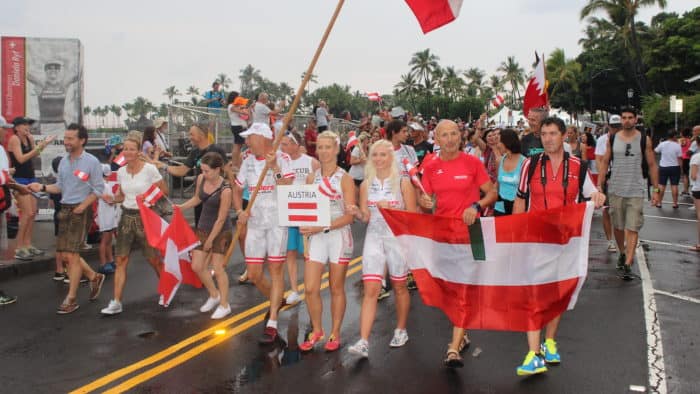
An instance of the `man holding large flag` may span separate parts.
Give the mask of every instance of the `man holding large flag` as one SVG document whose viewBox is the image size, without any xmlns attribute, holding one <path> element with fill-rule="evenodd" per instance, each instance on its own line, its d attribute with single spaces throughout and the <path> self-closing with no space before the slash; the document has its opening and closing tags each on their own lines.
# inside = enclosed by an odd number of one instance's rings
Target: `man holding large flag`
<svg viewBox="0 0 700 394">
<path fill-rule="evenodd" d="M 433 210 L 436 215 L 460 217 L 466 225 L 472 225 L 483 209 L 495 203 L 497 199 L 497 191 L 488 176 L 483 165 L 478 158 L 467 154 L 460 151 L 461 135 L 458 125 L 450 120 L 442 120 L 435 129 L 436 142 L 441 148 L 437 158 L 428 162 L 424 163 L 422 183 L 426 193 L 422 194 L 419 202 L 421 207 L 428 211 Z M 460 353 L 468 346 L 469 342 L 464 326 L 455 325 L 453 329 L 453 335 L 444 361 L 445 365 L 452 368 L 464 366 Z M 423 287 L 419 281 L 419 287 L 423 292 Z M 480 199 L 480 191 L 485 196 Z"/>
<path fill-rule="evenodd" d="M 525 161 L 522 167 L 521 179 L 513 209 L 514 214 L 525 212 L 529 202 L 529 211 L 536 211 L 558 208 L 565 206 L 575 206 L 580 197 L 589 198 L 594 202 L 596 207 L 602 206 L 605 200 L 605 195 L 597 189 L 584 163 L 564 151 L 564 137 L 566 130 L 564 122 L 556 117 L 549 117 L 542 120 L 541 135 L 544 152 Z M 546 324 L 545 342 L 540 345 L 540 330 L 532 330 L 527 332 L 529 351 L 523 363 L 516 370 L 518 375 L 529 375 L 547 372 L 546 364 L 556 364 L 560 363 L 555 336 L 562 315 L 558 315 Z M 544 265 L 541 269 L 547 269 Z"/>
</svg>

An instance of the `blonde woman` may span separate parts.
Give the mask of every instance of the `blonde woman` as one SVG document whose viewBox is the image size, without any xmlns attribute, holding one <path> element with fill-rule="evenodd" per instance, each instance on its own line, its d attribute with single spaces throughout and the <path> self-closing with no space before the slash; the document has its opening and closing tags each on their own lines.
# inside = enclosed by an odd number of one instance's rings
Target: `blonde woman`
<svg viewBox="0 0 700 394">
<path fill-rule="evenodd" d="M 162 263 L 156 250 L 147 243 L 143 225 L 136 200 L 137 196 L 144 194 L 154 183 L 167 195 L 167 188 L 163 178 L 156 167 L 140 158 L 142 146 L 138 133 L 130 132 L 124 142 L 123 155 L 127 163 L 117 171 L 117 180 L 119 187 L 114 195 L 104 194 L 102 198 L 109 204 L 122 203 L 122 214 L 119 222 L 116 240 L 115 255 L 116 270 L 114 277 L 114 297 L 109 303 L 107 307 L 101 310 L 101 314 L 110 315 L 122 313 L 122 296 L 126 281 L 127 267 L 132 249 L 136 246 L 140 246 L 145 257 L 159 277 L 162 270 Z"/>
<path fill-rule="evenodd" d="M 402 347 L 408 340 L 406 325 L 410 302 L 407 286 L 408 266 L 396 240 L 379 211 L 380 208 L 404 209 L 410 211 L 417 211 L 415 192 L 409 179 L 400 175 L 394 156 L 394 149 L 391 142 L 384 140 L 373 143 L 369 153 L 370 159 L 366 167 L 366 176 L 360 187 L 360 210 L 353 210 L 355 215 L 365 223 L 369 223 L 366 233 L 363 252 L 363 270 L 364 294 L 360 318 L 360 339 L 349 348 L 350 352 L 366 358 L 369 352 L 369 345 L 368 341 L 375 317 L 378 298 L 385 272 L 388 272 L 393 284 L 396 300 L 397 325 L 389 347 Z"/>
<path fill-rule="evenodd" d="M 316 150 L 321 167 L 307 178 L 307 184 L 319 184 L 319 190 L 331 199 L 331 225 L 327 227 L 300 227 L 301 234 L 309 237 L 309 257 L 305 264 L 304 278 L 306 301 L 312 326 L 312 331 L 306 340 L 299 346 L 302 351 L 309 351 L 325 336 L 322 324 L 322 311 L 323 307 L 320 294 L 321 276 L 328 263 L 331 298 L 331 308 L 332 326 L 331 333 L 325 345 L 325 351 L 337 351 L 340 346 L 340 330 L 346 306 L 345 279 L 349 262 L 353 252 L 353 243 L 350 225 L 353 221 L 353 214 L 348 211 L 355 210 L 355 189 L 352 178 L 337 163 L 339 148 L 339 139 L 336 133 L 329 131 L 324 131 L 317 137 Z"/>
</svg>

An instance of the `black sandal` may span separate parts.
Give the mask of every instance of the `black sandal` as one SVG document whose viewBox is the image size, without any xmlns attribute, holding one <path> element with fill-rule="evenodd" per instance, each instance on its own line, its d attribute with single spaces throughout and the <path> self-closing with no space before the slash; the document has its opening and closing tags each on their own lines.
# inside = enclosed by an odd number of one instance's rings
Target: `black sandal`
<svg viewBox="0 0 700 394">
<path fill-rule="evenodd" d="M 464 364 L 463 360 L 458 351 L 452 349 L 448 349 L 446 355 L 444 362 L 445 366 L 449 368 L 463 368 Z"/>
</svg>

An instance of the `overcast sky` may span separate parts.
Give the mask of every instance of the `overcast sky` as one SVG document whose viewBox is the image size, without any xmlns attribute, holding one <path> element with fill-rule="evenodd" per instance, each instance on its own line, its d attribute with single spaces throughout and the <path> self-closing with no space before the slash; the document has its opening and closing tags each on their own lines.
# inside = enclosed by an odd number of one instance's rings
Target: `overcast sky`
<svg viewBox="0 0 700 394">
<path fill-rule="evenodd" d="M 3 0 L 0 9 L 0 35 L 79 38 L 85 49 L 85 105 L 121 104 L 141 95 L 158 104 L 168 99 L 162 94 L 166 87 L 174 85 L 183 91 L 192 84 L 206 91 L 217 74 L 223 72 L 231 76 L 233 89 L 239 88 L 238 72 L 249 63 L 262 71 L 262 75 L 276 82 L 285 81 L 296 88 L 310 60 L 336 4 L 334 0 L 245 0 L 223 1 L 147 0 L 94 1 L 80 0 Z M 492 75 L 507 56 L 513 55 L 528 72 L 534 59 L 534 51 L 549 53 L 554 47 L 564 48 L 568 58 L 581 52 L 577 43 L 585 24 L 579 20 L 579 13 L 586 0 L 521 0 L 487 1 L 465 0 L 459 19 L 443 28 L 424 35 L 409 8 L 403 0 L 347 0 L 315 71 L 320 84 L 341 83 L 361 91 L 391 92 L 400 75 L 407 72 L 411 54 L 428 47 L 438 56 L 443 66 L 451 65 L 461 70 L 477 66 Z M 697 0 L 668 0 L 667 10 L 681 13 L 698 5 Z M 646 22 L 660 10 L 653 6 L 641 12 L 640 19 Z"/>
</svg>

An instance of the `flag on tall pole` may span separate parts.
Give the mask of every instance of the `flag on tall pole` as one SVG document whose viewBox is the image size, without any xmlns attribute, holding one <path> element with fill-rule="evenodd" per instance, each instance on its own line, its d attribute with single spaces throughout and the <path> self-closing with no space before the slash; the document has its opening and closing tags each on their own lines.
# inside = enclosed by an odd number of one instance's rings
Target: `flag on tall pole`
<svg viewBox="0 0 700 394">
<path fill-rule="evenodd" d="M 458 16 L 464 0 L 405 0 L 418 20 L 422 30 L 426 34 L 431 31 L 443 26 L 455 20 Z"/>
<path fill-rule="evenodd" d="M 381 209 L 381 213 L 404 251 L 410 251 L 410 258 L 406 259 L 415 278 L 424 303 L 441 309 L 455 326 L 471 329 L 483 329 L 513 331 L 527 331 L 539 329 L 568 309 L 573 309 L 587 274 L 589 237 L 594 204 L 589 202 L 538 212 L 526 213 L 500 217 L 480 218 L 474 225 L 467 227 L 461 218 L 421 214 L 403 211 Z"/>
<path fill-rule="evenodd" d="M 534 74 L 530 79 L 525 94 L 523 104 L 523 113 L 526 118 L 531 108 L 546 107 L 549 105 L 546 77 L 544 57 L 543 55 L 541 59 L 536 52 L 536 62 Z"/>
<path fill-rule="evenodd" d="M 491 99 L 491 104 L 496 108 L 500 107 L 505 101 L 502 95 L 498 94 L 496 96 Z"/>
</svg>

